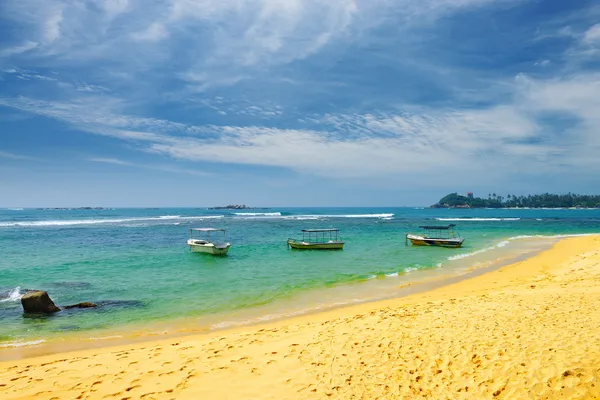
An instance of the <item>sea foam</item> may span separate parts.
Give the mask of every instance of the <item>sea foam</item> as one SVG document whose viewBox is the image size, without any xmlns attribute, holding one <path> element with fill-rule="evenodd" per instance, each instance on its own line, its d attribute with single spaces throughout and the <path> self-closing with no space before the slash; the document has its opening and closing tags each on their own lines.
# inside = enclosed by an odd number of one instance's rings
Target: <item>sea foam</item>
<svg viewBox="0 0 600 400">
<path fill-rule="evenodd" d="M 27 346 L 31 346 L 43 343 L 46 341 L 42 339 L 38 340 L 23 342 L 16 342 L 4 343 L 0 343 L 0 348 L 22 347 Z"/>
<path fill-rule="evenodd" d="M 0 222 L 0 227 L 46 227 L 69 226 L 87 225 L 108 224 L 119 224 L 135 222 L 167 221 L 176 220 L 194 220 L 217 219 L 225 217 L 221 215 L 215 216 L 192 216 L 188 217 L 174 216 L 169 216 L 152 217 L 125 218 L 117 219 L 93 219 L 71 220 L 54 220 L 38 221 Z"/>
<path fill-rule="evenodd" d="M 514 241 L 525 239 L 530 239 L 534 238 L 543 239 L 556 239 L 572 237 L 590 236 L 597 235 L 594 233 L 585 233 L 581 234 L 570 234 L 548 235 L 520 235 L 511 237 L 492 246 L 468 253 L 464 253 L 448 257 L 447 260 L 456 260 L 465 258 L 499 248 L 505 247 Z"/>
<path fill-rule="evenodd" d="M 474 217 L 472 218 L 436 218 L 436 220 L 441 221 L 518 221 L 522 218 L 515 217 L 507 218 L 480 218 Z"/>
<path fill-rule="evenodd" d="M 21 292 L 20 294 L 20 289 L 21 289 L 18 285 L 17 287 L 13 289 L 7 293 L 6 297 L 0 299 L 0 302 L 15 302 L 20 300 L 22 296 Z"/>
<path fill-rule="evenodd" d="M 246 213 L 234 213 L 234 215 L 239 216 L 249 216 L 260 217 L 264 217 L 281 216 L 281 213 L 279 212 L 261 213 L 257 213 L 250 212 Z"/>
</svg>

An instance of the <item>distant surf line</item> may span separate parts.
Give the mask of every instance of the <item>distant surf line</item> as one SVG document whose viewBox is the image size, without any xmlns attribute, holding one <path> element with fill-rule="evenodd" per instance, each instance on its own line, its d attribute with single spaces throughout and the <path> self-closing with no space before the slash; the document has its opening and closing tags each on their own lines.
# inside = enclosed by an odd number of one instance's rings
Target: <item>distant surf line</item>
<svg viewBox="0 0 600 400">
<path fill-rule="evenodd" d="M 88 219 L 64 220 L 15 221 L 0 222 L 0 228 L 5 227 L 48 227 L 71 226 L 87 225 L 110 224 L 125 224 L 135 222 L 157 222 L 187 220 L 203 220 L 222 219 L 227 217 L 224 215 L 212 215 L 190 216 L 168 215 L 153 217 L 144 217 L 109 219 Z M 233 218 L 238 219 L 273 219 L 296 220 L 315 220 L 327 218 L 347 218 L 366 219 L 370 218 L 379 219 L 393 219 L 394 213 L 376 214 L 343 214 L 337 215 L 333 214 L 321 215 L 283 215 L 279 212 L 271 213 L 235 213 Z"/>
</svg>

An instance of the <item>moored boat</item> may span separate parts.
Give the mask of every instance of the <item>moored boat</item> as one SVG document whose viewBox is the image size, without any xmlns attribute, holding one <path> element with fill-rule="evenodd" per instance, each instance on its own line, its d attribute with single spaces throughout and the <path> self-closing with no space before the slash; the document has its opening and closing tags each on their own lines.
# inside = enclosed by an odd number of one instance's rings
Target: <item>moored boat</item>
<svg viewBox="0 0 600 400">
<path fill-rule="evenodd" d="M 288 238 L 287 245 L 294 249 L 311 250 L 339 250 L 343 249 L 344 243 L 339 237 L 339 229 L 331 228 L 327 229 L 304 229 L 301 231 L 303 235 L 302 240 L 298 239 Z"/>
<path fill-rule="evenodd" d="M 425 231 L 421 234 L 416 234 L 406 233 L 406 239 L 416 246 L 432 246 L 454 248 L 462 247 L 464 240 L 455 230 L 455 224 L 451 224 L 446 226 L 418 226 Z"/>
<path fill-rule="evenodd" d="M 225 241 L 226 235 L 226 229 L 204 228 L 192 228 L 190 231 L 190 237 L 187 242 L 188 245 L 191 251 L 217 255 L 226 255 L 231 247 L 230 243 Z M 216 242 L 211 240 L 211 233 L 217 233 L 221 231 L 223 240 L 222 242 Z M 201 232 L 205 234 L 203 239 L 194 238 L 194 232 Z"/>
</svg>

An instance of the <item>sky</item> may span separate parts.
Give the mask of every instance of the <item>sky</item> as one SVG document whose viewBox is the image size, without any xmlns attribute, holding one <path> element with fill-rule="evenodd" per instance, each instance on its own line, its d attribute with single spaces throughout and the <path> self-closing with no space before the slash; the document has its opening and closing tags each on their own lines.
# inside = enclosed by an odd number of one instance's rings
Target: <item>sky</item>
<svg viewBox="0 0 600 400">
<path fill-rule="evenodd" d="M 486 194 L 581 193 L 598 193 L 600 170 L 600 3 L 584 0 L 164 0 L 2 0 L 0 6 L 0 207 L 81 206 L 205 206 L 242 203 L 255 206 L 407 206 L 432 204 L 449 192 Z"/>
</svg>

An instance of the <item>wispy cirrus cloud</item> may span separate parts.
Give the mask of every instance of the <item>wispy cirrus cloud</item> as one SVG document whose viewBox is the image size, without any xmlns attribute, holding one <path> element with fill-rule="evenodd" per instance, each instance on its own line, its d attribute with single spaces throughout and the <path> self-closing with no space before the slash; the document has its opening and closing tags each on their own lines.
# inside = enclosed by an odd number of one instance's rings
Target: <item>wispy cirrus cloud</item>
<svg viewBox="0 0 600 400">
<path fill-rule="evenodd" d="M 439 182 L 440 171 L 452 171 L 456 177 L 483 182 L 492 175 L 506 179 L 526 173 L 532 175 L 559 171 L 561 165 L 579 165 L 582 174 L 599 173 L 593 152 L 599 151 L 598 79 L 596 60 L 598 21 L 584 6 L 565 13 L 569 4 L 556 5 L 557 10 L 540 12 L 544 19 L 533 21 L 527 11 L 544 6 L 528 0 L 355 0 L 223 1 L 161 0 L 149 3 L 130 0 L 37 3 L 30 0 L 3 2 L 0 21 L 8 19 L 18 33 L 0 43 L 0 61 L 9 89 L 0 99 L 0 105 L 59 121 L 76 132 L 120 140 L 144 156 L 156 157 L 156 163 L 180 161 L 280 168 L 312 176 L 355 179 L 362 181 L 419 178 Z M 144 163 L 106 156 L 88 160 L 125 167 L 151 168 Z"/>
<path fill-rule="evenodd" d="M 91 162 L 109 164 L 121 166 L 138 168 L 180 174 L 187 174 L 199 176 L 208 176 L 212 173 L 205 172 L 194 168 L 183 168 L 166 165 L 154 165 L 142 164 L 134 163 L 115 158 L 97 157 L 91 157 L 86 160 Z"/>
<path fill-rule="evenodd" d="M 191 125 L 161 119 L 136 117 L 119 114 L 120 101 L 90 98 L 87 102 L 68 103 L 42 102 L 24 98 L 0 99 L 1 104 L 67 122 L 85 132 L 113 137 L 134 143 L 140 151 L 165 155 L 180 160 L 270 166 L 334 177 L 370 179 L 375 176 L 384 177 L 410 175 L 418 172 L 424 176 L 437 174 L 440 165 L 458 171 L 469 171 L 475 162 L 481 168 L 492 168 L 496 165 L 505 164 L 547 172 L 552 171 L 558 164 L 587 162 L 591 171 L 599 168 L 590 155 L 599 149 L 600 141 L 594 133 L 600 122 L 595 111 L 600 107 L 600 79 L 595 73 L 562 80 L 539 80 L 522 75 L 515 80 L 513 99 L 506 104 L 474 109 L 462 108 L 436 109 L 420 107 L 402 112 L 380 112 L 365 114 L 336 114 L 314 115 L 299 123 L 297 128 L 288 129 L 263 126 Z M 567 126 L 549 131 L 546 117 L 557 114 L 569 116 L 572 120 Z M 127 165 L 119 159 L 97 159 L 95 161 Z M 422 160 L 436 160 L 430 164 Z"/>
<path fill-rule="evenodd" d="M 117 165 L 129 166 L 133 165 L 132 163 L 114 158 L 93 157 L 87 159 L 88 161 L 100 163 L 114 164 Z"/>
<path fill-rule="evenodd" d="M 19 154 L 15 154 L 10 152 L 0 150 L 0 158 L 10 159 L 12 160 L 33 161 L 37 159 L 35 158 Z"/>
<path fill-rule="evenodd" d="M 36 42 L 30 41 L 26 41 L 21 44 L 17 44 L 13 46 L 5 48 L 0 51 L 0 57 L 7 57 L 20 54 L 35 49 L 40 45 Z"/>
<path fill-rule="evenodd" d="M 324 2 L 316 0 L 257 1 L 231 0 L 219 2 L 180 0 L 165 0 L 148 3 L 120 0 L 86 1 L 75 4 L 62 0 L 40 4 L 31 0 L 7 0 L 3 6 L 4 18 L 17 22 L 22 29 L 17 37 L 19 41 L 0 51 L 6 56 L 30 52 L 33 56 L 49 58 L 58 64 L 82 67 L 106 60 L 123 71 L 138 71 L 152 65 L 164 67 L 164 60 L 177 59 L 177 77 L 192 88 L 203 90 L 213 87 L 230 86 L 247 79 L 253 79 L 272 68 L 310 57 L 333 43 L 342 48 L 365 41 L 369 43 L 368 32 L 385 24 L 393 17 L 405 31 L 431 24 L 440 17 L 493 4 L 493 0 L 403 0 L 399 1 L 335 0 Z M 400 37 L 400 42 L 404 48 L 412 47 L 412 35 L 407 34 Z M 506 0 L 499 3 L 506 8 L 525 0 Z M 166 72 L 172 77 L 172 72 L 168 67 Z"/>
</svg>

